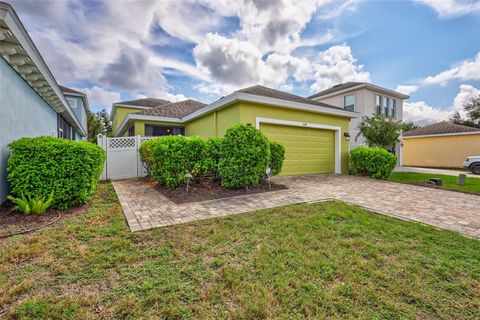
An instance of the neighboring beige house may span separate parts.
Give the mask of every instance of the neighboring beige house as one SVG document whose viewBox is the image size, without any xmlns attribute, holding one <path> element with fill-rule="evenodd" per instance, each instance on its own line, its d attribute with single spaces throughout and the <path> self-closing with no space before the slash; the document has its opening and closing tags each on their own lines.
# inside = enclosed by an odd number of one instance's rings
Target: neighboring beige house
<svg viewBox="0 0 480 320">
<path fill-rule="evenodd" d="M 403 100 L 408 99 L 409 96 L 384 88 L 369 83 L 359 82 L 346 82 L 348 83 L 339 84 L 308 97 L 310 99 L 336 106 L 349 111 L 354 111 L 359 113 L 363 116 L 371 116 L 375 114 L 380 114 L 384 116 L 392 117 L 399 121 L 403 120 Z M 357 138 L 359 132 L 357 128 L 361 121 L 361 117 L 350 120 L 349 131 L 351 137 L 350 142 L 350 148 L 365 145 L 365 140 L 360 136 Z M 400 148 L 399 142 L 394 150 L 400 160 L 401 155 Z"/>
<path fill-rule="evenodd" d="M 469 156 L 475 156 L 480 155 L 480 129 L 455 124 L 445 121 L 434 124 L 406 132 L 403 136 L 403 166 L 429 167 L 444 168 L 462 168 L 464 160 Z"/>
</svg>

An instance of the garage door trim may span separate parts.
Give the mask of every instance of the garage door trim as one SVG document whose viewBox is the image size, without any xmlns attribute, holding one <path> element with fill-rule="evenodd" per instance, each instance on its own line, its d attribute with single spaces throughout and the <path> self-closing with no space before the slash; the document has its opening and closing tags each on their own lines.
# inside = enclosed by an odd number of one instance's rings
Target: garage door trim
<svg viewBox="0 0 480 320">
<path fill-rule="evenodd" d="M 275 124 L 289 126 L 303 127 L 310 128 L 323 129 L 335 131 L 335 173 L 341 174 L 341 127 L 312 123 L 285 120 L 269 118 L 257 117 L 256 120 L 256 128 L 260 130 L 260 124 L 262 123 Z"/>
</svg>

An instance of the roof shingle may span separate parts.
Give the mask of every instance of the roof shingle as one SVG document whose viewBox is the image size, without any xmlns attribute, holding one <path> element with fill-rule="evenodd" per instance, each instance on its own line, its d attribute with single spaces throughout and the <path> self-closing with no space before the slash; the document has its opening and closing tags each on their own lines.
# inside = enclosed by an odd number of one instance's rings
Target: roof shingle
<svg viewBox="0 0 480 320">
<path fill-rule="evenodd" d="M 330 108 L 343 110 L 345 109 L 331 105 L 313 100 L 292 94 L 270 88 L 259 85 L 253 86 L 236 91 L 237 92 L 245 93 L 273 98 L 302 103 L 307 104 Z"/>
<path fill-rule="evenodd" d="M 415 129 L 407 132 L 403 134 L 404 137 L 415 136 L 427 135 L 446 134 L 456 133 L 473 132 L 479 132 L 480 134 L 480 129 L 451 123 L 452 122 L 445 121 Z"/>
<path fill-rule="evenodd" d="M 181 118 L 206 106 L 204 103 L 197 101 L 189 99 L 187 100 L 171 103 L 166 104 L 149 109 L 148 109 L 135 113 L 138 114 L 154 116 L 169 117 Z"/>
<path fill-rule="evenodd" d="M 144 99 L 139 99 L 127 101 L 117 102 L 115 104 L 129 105 L 134 106 L 139 106 L 152 108 L 167 104 L 169 104 L 172 102 L 163 99 L 149 98 L 142 98 Z"/>
</svg>

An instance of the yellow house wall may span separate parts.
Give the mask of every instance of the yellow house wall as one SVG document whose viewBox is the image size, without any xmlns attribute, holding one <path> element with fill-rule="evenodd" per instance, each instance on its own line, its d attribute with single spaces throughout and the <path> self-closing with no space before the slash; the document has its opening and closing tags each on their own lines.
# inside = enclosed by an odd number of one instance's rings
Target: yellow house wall
<svg viewBox="0 0 480 320">
<path fill-rule="evenodd" d="M 184 124 L 173 122 L 149 121 L 141 120 L 135 120 L 134 122 L 135 130 L 134 128 L 135 135 L 145 136 L 145 125 L 148 124 L 156 125 L 175 126 L 184 127 Z M 128 132 L 128 127 L 127 130 Z"/>
<path fill-rule="evenodd" d="M 480 133 L 473 135 L 445 136 L 442 137 L 403 138 L 403 166 L 434 167 L 457 168 L 463 167 L 463 162 L 467 156 L 480 155 Z"/>
<path fill-rule="evenodd" d="M 128 114 L 142 111 L 142 109 L 134 108 L 121 107 L 117 107 L 116 106 L 114 115 L 112 121 L 112 129 L 114 134 L 118 128 Z"/>
<path fill-rule="evenodd" d="M 240 123 L 240 106 L 237 102 L 237 104 L 231 105 L 191 121 L 186 124 L 186 136 L 198 136 L 207 138 L 214 137 L 223 137 L 226 132 L 228 128 L 236 124 Z"/>
</svg>

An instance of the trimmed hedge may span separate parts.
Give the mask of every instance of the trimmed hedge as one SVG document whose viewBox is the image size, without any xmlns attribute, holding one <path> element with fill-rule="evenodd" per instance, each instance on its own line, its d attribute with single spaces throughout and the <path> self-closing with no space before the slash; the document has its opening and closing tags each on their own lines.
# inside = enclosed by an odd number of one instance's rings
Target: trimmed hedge
<svg viewBox="0 0 480 320">
<path fill-rule="evenodd" d="M 220 166 L 220 173 L 222 180 L 222 186 L 234 189 L 257 185 L 265 175 L 266 169 L 269 163 L 270 157 L 270 148 L 269 141 L 261 131 L 251 126 L 239 124 L 227 130 L 222 144 Z"/>
<path fill-rule="evenodd" d="M 153 157 L 152 177 L 169 188 L 174 188 L 186 182 L 187 180 L 186 174 L 190 173 L 194 178 L 202 174 L 201 170 L 205 152 L 206 143 L 203 139 L 196 137 L 172 136 L 165 136 L 158 139 L 154 139 L 153 145 L 151 149 L 151 153 Z"/>
<path fill-rule="evenodd" d="M 219 178 L 220 174 L 219 169 L 219 165 L 221 157 L 221 150 L 223 142 L 223 138 L 211 138 L 206 141 L 205 151 L 200 170 L 203 175 L 214 178 Z"/>
<path fill-rule="evenodd" d="M 275 176 L 281 173 L 285 156 L 285 149 L 283 145 L 277 142 L 270 142 L 270 163 L 269 165 L 271 169 L 271 176 Z"/>
<path fill-rule="evenodd" d="M 152 168 L 154 163 L 154 159 L 152 153 L 152 148 L 158 138 L 154 139 L 152 139 L 144 141 L 140 146 L 139 150 L 140 158 L 144 165 L 149 175 L 151 175 Z"/>
<path fill-rule="evenodd" d="M 35 138 L 24 138 L 11 142 L 9 146 L 12 152 L 7 164 L 8 178 L 13 194 L 19 197 L 23 196 L 35 198 L 49 195 L 53 192 L 52 207 L 62 210 L 85 203 L 90 195 L 94 193 L 102 171 L 105 159 L 105 152 L 98 146 L 89 142 L 81 142 L 49 137 L 39 137 Z"/>
<path fill-rule="evenodd" d="M 350 152 L 350 170 L 352 174 L 361 175 L 377 179 L 385 179 L 389 177 L 395 166 L 397 161 L 396 156 L 384 149 L 373 147 L 357 147 Z"/>
</svg>

